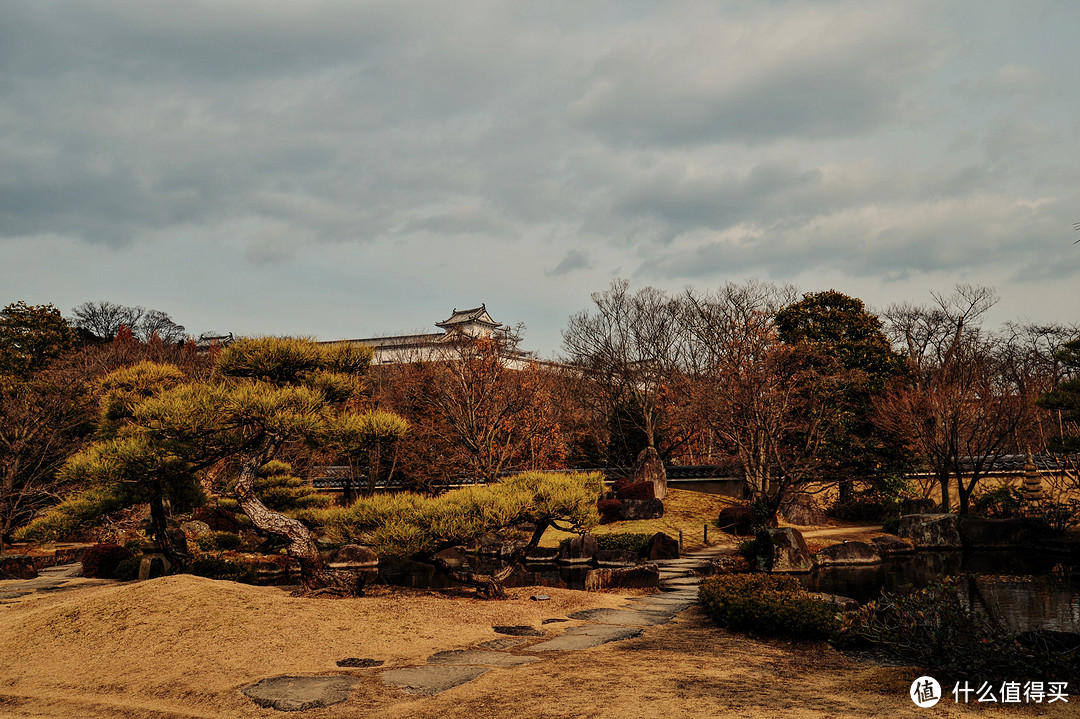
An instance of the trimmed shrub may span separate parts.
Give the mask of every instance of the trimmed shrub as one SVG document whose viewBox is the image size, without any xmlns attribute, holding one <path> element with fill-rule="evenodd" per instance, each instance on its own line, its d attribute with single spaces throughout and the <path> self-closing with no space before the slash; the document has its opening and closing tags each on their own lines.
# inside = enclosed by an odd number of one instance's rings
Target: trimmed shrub
<svg viewBox="0 0 1080 719">
<path fill-rule="evenodd" d="M 605 550 L 611 550 L 616 549 L 632 551 L 640 555 L 644 552 L 652 536 L 651 534 L 641 533 L 609 533 L 596 535 L 595 536 L 597 543 L 598 549 Z"/>
<path fill-rule="evenodd" d="M 142 557 L 137 555 L 123 560 L 117 566 L 115 573 L 115 578 L 121 581 L 132 581 L 137 580 Z"/>
<path fill-rule="evenodd" d="M 882 525 L 882 531 L 889 534 L 897 534 L 899 530 L 900 520 L 900 516 L 892 516 L 883 520 Z"/>
<path fill-rule="evenodd" d="M 793 577 L 766 574 L 730 574 L 708 578 L 699 587 L 699 597 L 711 618 L 721 627 L 766 636 L 786 636 L 803 639 L 819 640 L 828 638 L 838 627 L 836 616 L 826 603 L 808 594 Z"/>
<path fill-rule="evenodd" d="M 627 484 L 621 488 L 616 490 L 616 495 L 619 500 L 646 500 L 655 498 L 653 482 L 647 481 L 641 481 Z"/>
<path fill-rule="evenodd" d="M 624 509 L 621 501 L 617 499 L 604 499 L 597 502 L 597 507 L 600 517 L 600 524 L 606 524 L 621 520 L 624 515 Z"/>
<path fill-rule="evenodd" d="M 83 554 L 82 563 L 82 576 L 87 577 L 112 579 L 117 577 L 117 570 L 120 563 L 133 557 L 133 553 L 125 547 L 112 543 L 101 543 L 88 548 Z"/>
<path fill-rule="evenodd" d="M 754 534 L 755 517 L 750 507 L 745 505 L 734 505 L 724 509 L 720 512 L 715 524 L 720 529 L 731 534 L 742 536 Z"/>
<path fill-rule="evenodd" d="M 195 542 L 200 549 L 207 552 L 218 551 L 230 551 L 238 549 L 242 540 L 240 535 L 231 532 L 217 531 L 212 531 L 197 538 Z"/>
<path fill-rule="evenodd" d="M 193 562 L 189 571 L 194 575 L 212 579 L 250 583 L 254 577 L 254 571 L 251 566 L 239 561 L 227 560 L 217 557 L 204 557 Z"/>
</svg>

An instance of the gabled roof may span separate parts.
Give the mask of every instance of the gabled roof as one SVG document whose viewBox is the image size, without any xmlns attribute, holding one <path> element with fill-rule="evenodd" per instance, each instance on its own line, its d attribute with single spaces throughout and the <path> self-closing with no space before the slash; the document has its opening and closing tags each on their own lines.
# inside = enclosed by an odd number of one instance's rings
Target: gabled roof
<svg viewBox="0 0 1080 719">
<path fill-rule="evenodd" d="M 456 307 L 449 318 L 441 322 L 435 323 L 437 327 L 443 328 L 448 331 L 455 326 L 465 324 L 482 324 L 494 328 L 502 326 L 502 323 L 495 322 L 489 315 L 485 305 L 483 304 L 479 307 L 470 309 L 458 310 Z"/>
</svg>

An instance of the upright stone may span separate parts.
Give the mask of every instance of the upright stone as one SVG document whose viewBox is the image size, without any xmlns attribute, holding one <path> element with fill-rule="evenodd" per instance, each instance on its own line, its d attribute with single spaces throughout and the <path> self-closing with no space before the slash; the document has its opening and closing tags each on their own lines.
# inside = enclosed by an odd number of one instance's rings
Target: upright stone
<svg viewBox="0 0 1080 719">
<path fill-rule="evenodd" d="M 787 522 L 801 526 L 814 526 L 824 524 L 826 520 L 825 514 L 815 498 L 808 494 L 800 493 L 793 497 L 790 504 L 782 510 L 783 515 Z"/>
<path fill-rule="evenodd" d="M 667 485 L 666 472 L 662 462 L 655 448 L 650 446 L 641 451 L 637 458 L 633 472 L 631 476 L 634 482 L 647 481 L 652 482 L 654 490 L 654 497 L 659 500 L 663 500 L 667 493 Z"/>
<path fill-rule="evenodd" d="M 657 560 L 678 559 L 680 555 L 678 541 L 661 532 L 657 532 L 650 539 L 645 549 L 645 557 L 649 560 Z"/>
<path fill-rule="evenodd" d="M 560 550 L 559 561 L 563 563 L 586 563 L 592 560 L 598 549 L 597 541 L 592 535 L 587 532 L 583 532 L 562 546 Z"/>
<path fill-rule="evenodd" d="M 757 535 L 758 566 L 762 570 L 776 572 L 810 572 L 815 566 L 801 533 L 790 527 L 783 528 L 771 528 Z"/>
</svg>

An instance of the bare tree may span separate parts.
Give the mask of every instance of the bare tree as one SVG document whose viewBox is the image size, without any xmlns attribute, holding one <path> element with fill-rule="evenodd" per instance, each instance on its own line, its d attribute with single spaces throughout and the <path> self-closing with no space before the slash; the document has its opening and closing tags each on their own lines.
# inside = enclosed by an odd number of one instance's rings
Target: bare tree
<svg viewBox="0 0 1080 719">
<path fill-rule="evenodd" d="M 909 376 L 889 389 L 878 401 L 876 421 L 884 428 L 907 438 L 923 458 L 940 484 L 943 510 L 948 511 L 950 487 L 955 487 L 961 513 L 967 513 L 973 491 L 1002 455 L 1017 449 L 1017 443 L 1031 417 L 1032 401 L 1009 368 L 1005 342 L 981 329 L 980 319 L 997 299 L 991 288 L 960 285 L 952 296 L 934 295 L 935 304 L 929 307 L 897 306 L 886 311 L 890 336 L 904 349 L 913 369 Z"/>
<path fill-rule="evenodd" d="M 684 362 L 687 338 L 681 316 L 684 306 L 680 299 L 667 296 L 663 291 L 648 286 L 632 294 L 627 280 L 614 280 L 607 291 L 592 294 L 593 308 L 573 315 L 563 333 L 563 346 L 572 364 L 579 368 L 586 380 L 584 399 L 591 404 L 594 415 L 603 422 L 624 423 L 642 435 L 645 446 L 670 451 L 672 446 L 661 448 L 657 446 L 668 421 L 668 403 L 664 400 L 677 387 Z M 621 459 L 633 460 L 632 456 Z"/>
<path fill-rule="evenodd" d="M 684 316 L 692 338 L 688 356 L 697 391 L 694 396 L 695 405 L 717 436 L 739 456 L 751 494 L 775 515 L 794 493 L 814 480 L 823 439 L 834 429 L 839 419 L 838 394 L 844 389 L 843 371 L 831 366 L 828 372 L 819 371 L 829 359 L 781 342 L 773 321 L 778 309 L 791 303 L 795 290 L 753 282 L 742 285 L 727 284 L 714 294 L 699 294 L 689 289 L 685 296 L 689 310 Z"/>
<path fill-rule="evenodd" d="M 153 309 L 145 311 L 133 329 L 136 337 L 145 342 L 149 342 L 156 335 L 161 342 L 169 344 L 182 342 L 186 339 L 185 327 L 174 322 L 167 313 Z"/>
<path fill-rule="evenodd" d="M 126 327 L 134 332 L 145 311 L 140 307 L 130 307 L 103 300 L 95 302 L 86 302 L 72 309 L 75 326 L 89 332 L 96 337 L 102 340 L 110 340 L 114 338 L 121 327 Z"/>
</svg>

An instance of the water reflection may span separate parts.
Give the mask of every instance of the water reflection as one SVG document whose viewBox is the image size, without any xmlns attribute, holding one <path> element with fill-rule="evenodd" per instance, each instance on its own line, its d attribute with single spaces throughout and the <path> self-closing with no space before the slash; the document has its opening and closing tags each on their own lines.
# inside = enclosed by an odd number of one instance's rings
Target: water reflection
<svg viewBox="0 0 1080 719">
<path fill-rule="evenodd" d="M 862 603 L 875 599 L 883 589 L 894 592 L 912 587 L 922 588 L 940 577 L 968 573 L 976 575 L 975 581 L 962 588 L 964 599 L 973 609 L 987 612 L 1012 630 L 1049 629 L 1057 631 L 1080 632 L 1080 566 L 1043 553 L 1011 551 L 983 552 L 922 552 L 871 566 L 822 567 L 800 578 L 808 590 L 851 597 Z"/>
<path fill-rule="evenodd" d="M 401 557 L 387 557 L 380 560 L 377 581 L 384 584 L 429 589 L 443 589 L 463 586 L 442 574 L 433 566 Z M 551 564 L 529 564 L 518 568 L 504 583 L 506 587 L 540 586 L 584 590 L 585 576 L 590 567 L 569 567 Z M 487 573 L 504 566 L 496 562 L 480 561 L 474 556 L 469 556 L 468 566 L 476 572 Z"/>
</svg>

